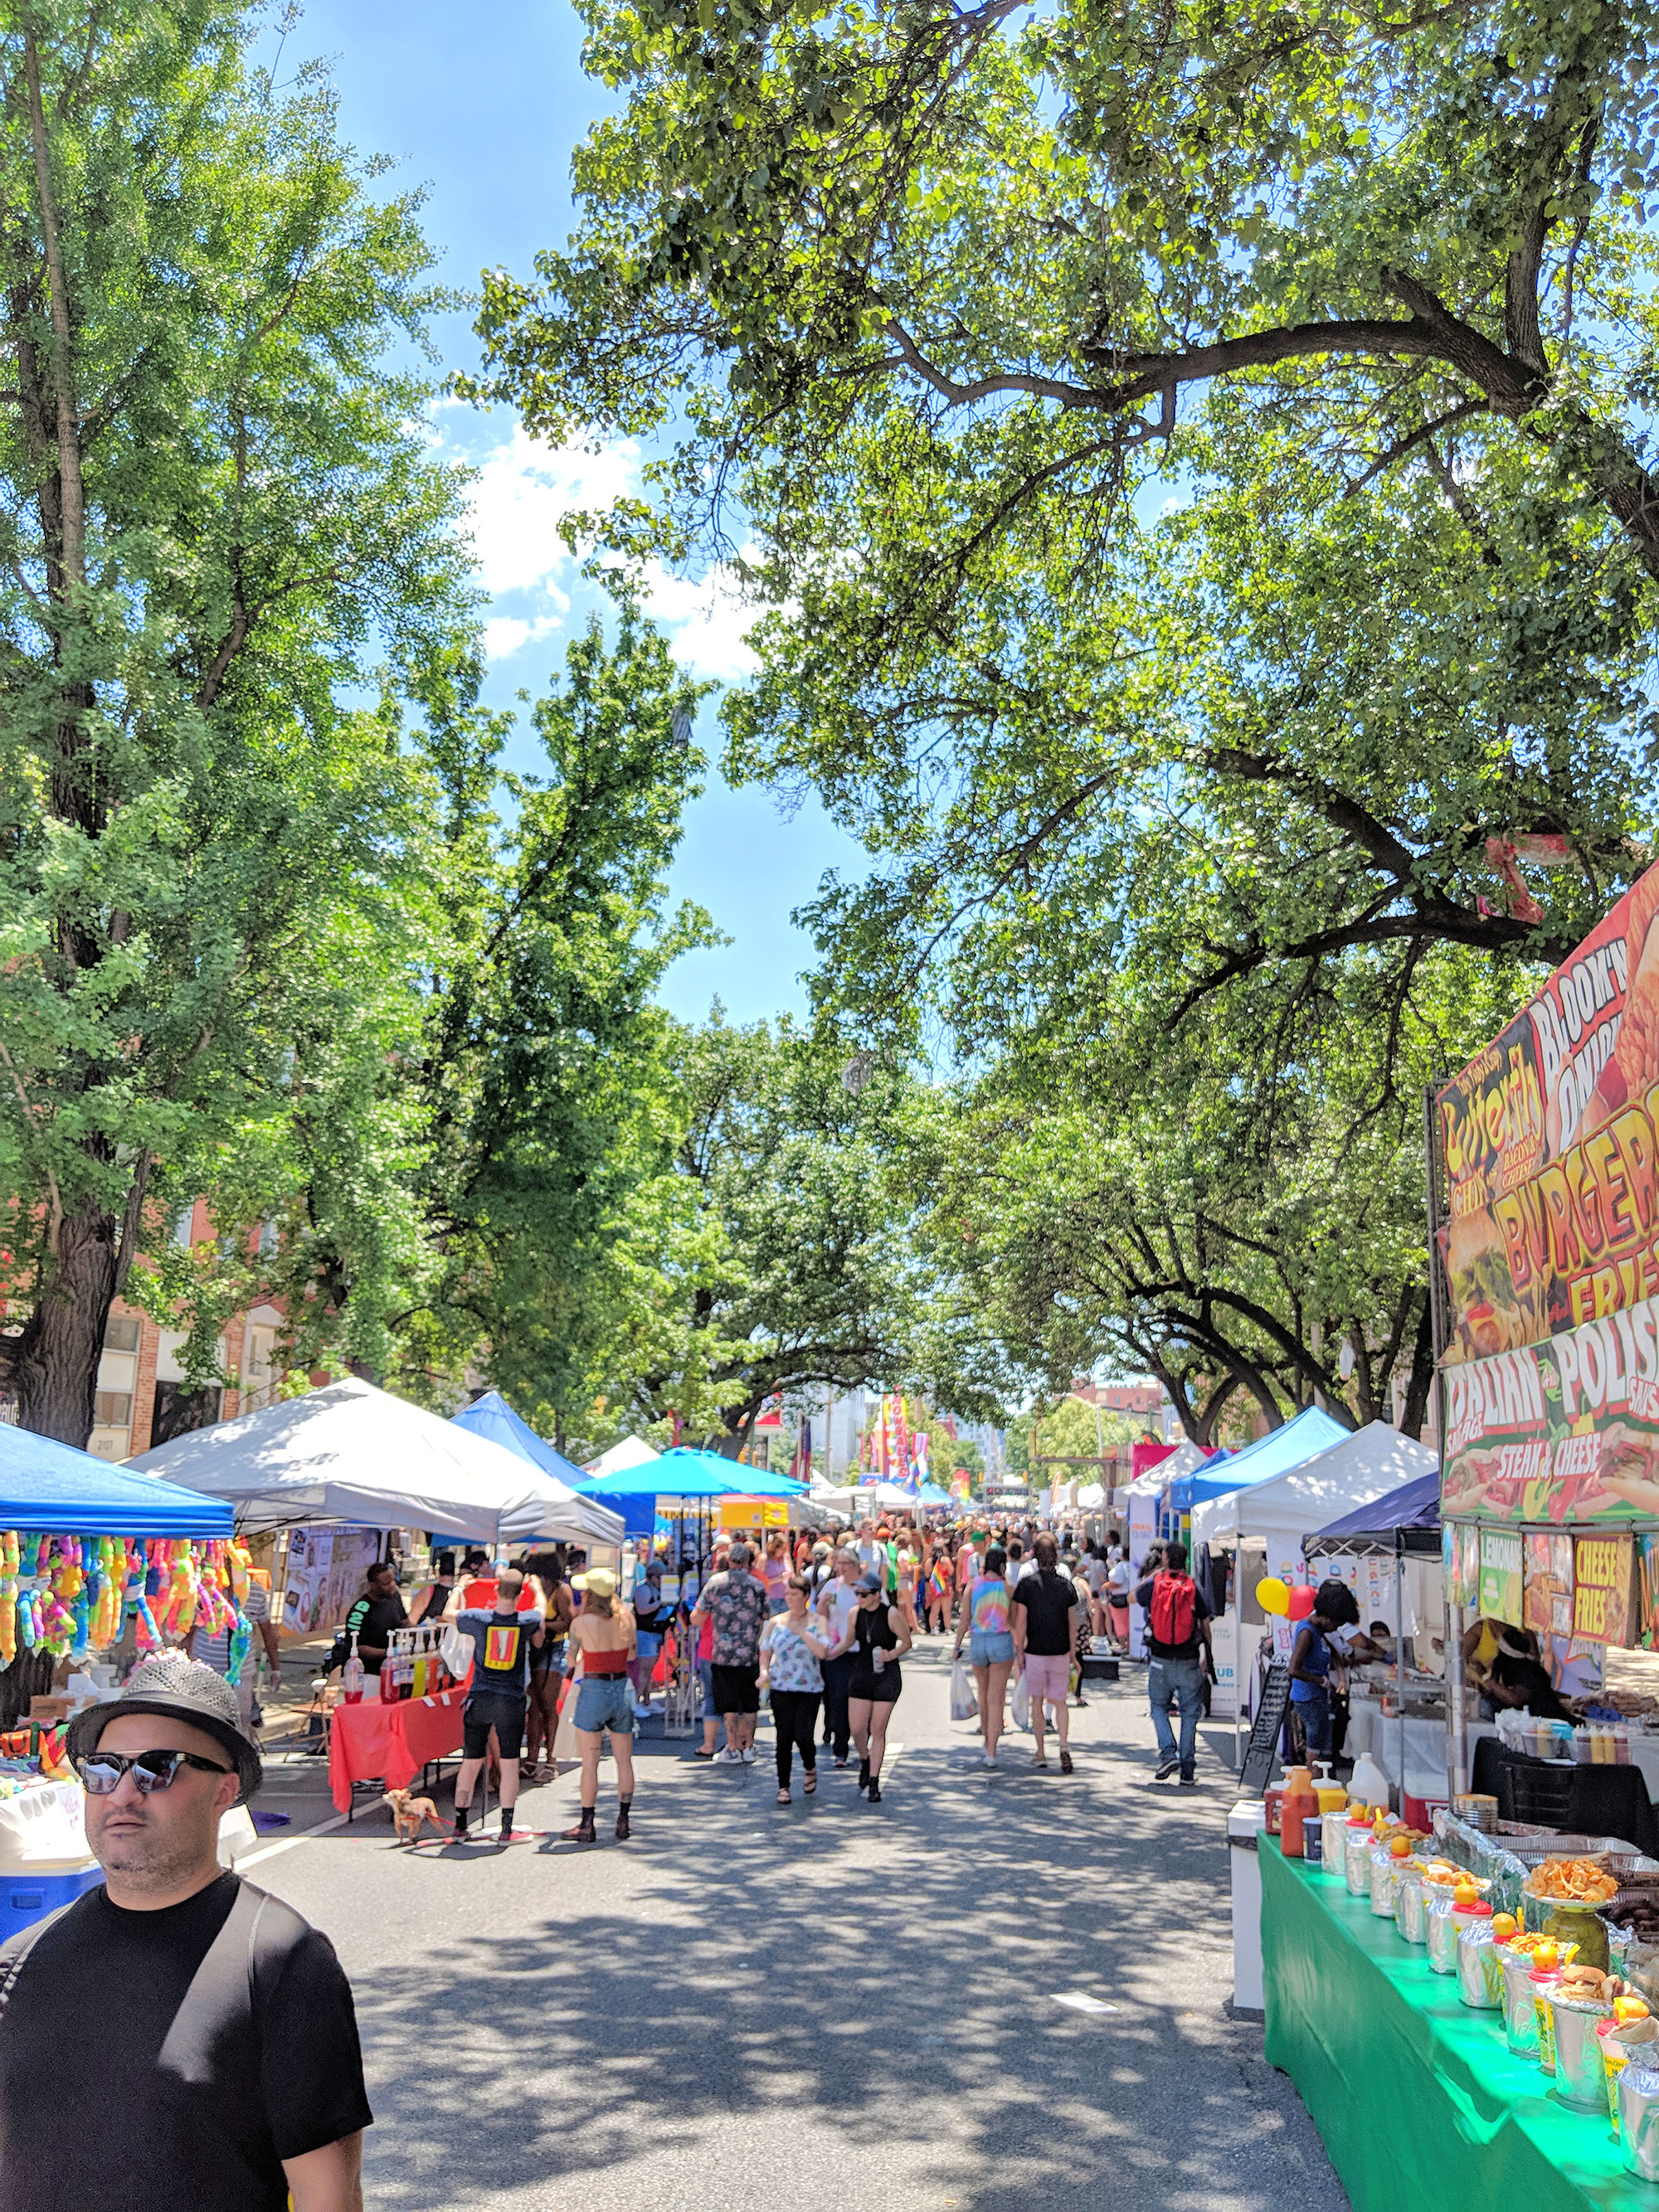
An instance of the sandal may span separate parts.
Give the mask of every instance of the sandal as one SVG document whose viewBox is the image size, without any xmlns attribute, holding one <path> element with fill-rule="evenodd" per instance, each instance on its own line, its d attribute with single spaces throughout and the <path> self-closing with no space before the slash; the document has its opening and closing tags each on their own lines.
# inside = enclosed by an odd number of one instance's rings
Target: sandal
<svg viewBox="0 0 1659 2212">
<path fill-rule="evenodd" d="M 792 1802 L 791 1793 L 789 1790 L 786 1788 L 779 1790 L 775 1802 L 780 1805 L 787 1805 Z"/>
<path fill-rule="evenodd" d="M 1068 1748 L 1061 1748 L 1059 1761 L 1060 1772 L 1065 1775 L 1072 1775 L 1074 1770 L 1072 1755 Z"/>
<path fill-rule="evenodd" d="M 804 1780 L 804 1794 L 809 1796 L 816 1793 L 817 1784 L 817 1778 L 816 1769 L 807 1773 Z"/>
</svg>

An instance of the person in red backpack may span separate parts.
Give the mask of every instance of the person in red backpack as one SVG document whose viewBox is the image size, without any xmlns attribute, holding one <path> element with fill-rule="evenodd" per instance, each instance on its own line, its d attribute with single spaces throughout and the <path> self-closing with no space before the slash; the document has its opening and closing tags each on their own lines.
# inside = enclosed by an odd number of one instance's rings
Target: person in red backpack
<svg viewBox="0 0 1659 2212">
<path fill-rule="evenodd" d="M 1165 1545 L 1162 1566 L 1135 1589 L 1135 1602 L 1146 1612 L 1149 1700 L 1160 1750 L 1155 1779 L 1165 1781 L 1178 1770 L 1181 1784 L 1194 1787 L 1196 1728 L 1202 1708 L 1204 1674 L 1216 1680 L 1209 1628 L 1210 1610 L 1187 1571 L 1187 1550 L 1179 1541 Z M 1181 1726 L 1179 1748 L 1168 1717 L 1170 1704 L 1178 1707 Z"/>
</svg>

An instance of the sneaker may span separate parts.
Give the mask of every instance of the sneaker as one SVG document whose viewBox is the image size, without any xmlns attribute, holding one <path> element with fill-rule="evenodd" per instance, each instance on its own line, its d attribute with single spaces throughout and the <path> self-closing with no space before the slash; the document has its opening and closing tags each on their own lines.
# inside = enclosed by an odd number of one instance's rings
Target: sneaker
<svg viewBox="0 0 1659 2212">
<path fill-rule="evenodd" d="M 1180 1786 L 1188 1787 L 1197 1787 L 1195 1772 L 1182 1772 L 1179 1778 Z"/>
<path fill-rule="evenodd" d="M 653 1709 L 650 1703 L 636 1703 L 634 1708 L 635 1717 L 641 1719 L 650 1717 Z"/>
<path fill-rule="evenodd" d="M 753 1746 L 745 1746 L 739 1755 L 742 1765 L 750 1765 L 756 1763 L 757 1754 Z"/>
<path fill-rule="evenodd" d="M 1177 1772 L 1179 1766 L 1179 1758 L 1176 1753 L 1162 1757 L 1152 1778 L 1158 1781 L 1166 1780 Z"/>
<path fill-rule="evenodd" d="M 739 1765 L 743 1763 L 743 1754 L 734 1748 L 728 1747 L 715 1755 L 717 1764 Z"/>
</svg>

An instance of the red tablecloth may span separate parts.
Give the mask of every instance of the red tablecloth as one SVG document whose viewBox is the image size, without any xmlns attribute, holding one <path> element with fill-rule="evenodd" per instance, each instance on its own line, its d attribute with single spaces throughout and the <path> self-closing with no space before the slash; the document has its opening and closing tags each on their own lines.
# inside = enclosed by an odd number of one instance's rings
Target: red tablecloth
<svg viewBox="0 0 1659 2212">
<path fill-rule="evenodd" d="M 441 1694 L 386 1705 L 376 1699 L 336 1706 L 331 1719 L 330 1773 L 333 1802 L 342 1814 L 351 1810 L 353 1783 L 380 1777 L 388 1789 L 406 1787 L 428 1760 L 458 1753 L 461 1747 L 464 1692 L 457 1687 Z"/>
</svg>

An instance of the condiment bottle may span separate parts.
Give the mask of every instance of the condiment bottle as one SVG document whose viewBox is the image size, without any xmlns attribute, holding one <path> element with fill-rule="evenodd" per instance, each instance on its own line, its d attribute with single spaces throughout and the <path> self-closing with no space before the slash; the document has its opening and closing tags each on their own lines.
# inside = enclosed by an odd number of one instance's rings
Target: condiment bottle
<svg viewBox="0 0 1659 2212">
<path fill-rule="evenodd" d="M 1276 1836 L 1281 1834 L 1281 1811 L 1285 1791 L 1284 1785 L 1275 1785 L 1264 1791 L 1265 1833 Z"/>
<path fill-rule="evenodd" d="M 1628 1728 L 1621 1722 L 1613 1728 L 1614 1753 L 1615 1763 L 1623 1765 L 1631 1764 Z"/>
<path fill-rule="evenodd" d="M 1301 1858 L 1304 1855 L 1304 1822 L 1306 1817 L 1319 1814 L 1319 1802 L 1306 1766 L 1293 1767 L 1286 1777 L 1280 1815 L 1282 1851 L 1286 1857 Z"/>
</svg>

